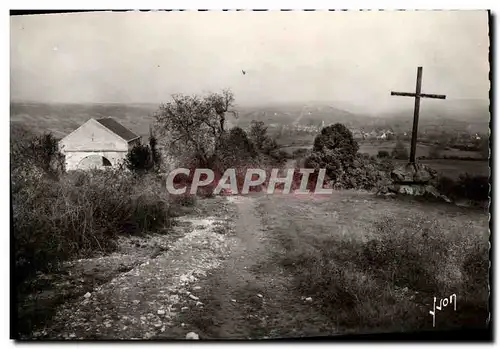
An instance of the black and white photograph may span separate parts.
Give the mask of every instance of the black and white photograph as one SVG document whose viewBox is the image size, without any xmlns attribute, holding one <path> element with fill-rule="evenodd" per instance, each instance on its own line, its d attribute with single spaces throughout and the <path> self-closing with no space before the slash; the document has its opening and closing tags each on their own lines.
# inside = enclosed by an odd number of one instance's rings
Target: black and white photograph
<svg viewBox="0 0 500 349">
<path fill-rule="evenodd" d="M 486 10 L 375 10 L 259 11 L 230 9 L 226 10 L 85 11 L 11 11 L 9 16 L 10 42 L 10 338 L 19 341 L 217 341 L 330 340 L 380 338 L 488 338 L 492 320 L 491 281 L 492 63 L 492 13 Z"/>
</svg>

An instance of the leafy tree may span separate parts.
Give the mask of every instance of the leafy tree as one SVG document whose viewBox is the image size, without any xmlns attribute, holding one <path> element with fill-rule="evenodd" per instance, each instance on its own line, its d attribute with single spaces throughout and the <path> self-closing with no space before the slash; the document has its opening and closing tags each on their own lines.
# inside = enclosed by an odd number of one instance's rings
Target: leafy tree
<svg viewBox="0 0 500 349">
<path fill-rule="evenodd" d="M 157 148 L 157 139 L 154 135 L 152 131 L 152 129 L 150 129 L 149 144 L 149 149 L 151 153 L 151 160 L 153 164 L 153 167 L 158 168 L 161 163 L 161 156 L 159 151 Z"/>
<path fill-rule="evenodd" d="M 335 180 L 350 167 L 352 167 L 359 147 L 352 134 L 344 125 L 339 123 L 323 128 L 320 134 L 315 137 L 312 154 L 306 159 L 305 166 L 309 168 L 320 169 L 325 167 L 328 178 Z"/>
<path fill-rule="evenodd" d="M 269 137 L 265 139 L 264 143 L 263 141 L 262 151 L 263 153 L 268 155 L 277 150 L 278 148 L 278 143 L 275 141 L 276 140 Z"/>
<path fill-rule="evenodd" d="M 264 123 L 265 122 L 260 121 L 252 120 L 249 135 L 250 133 L 250 139 L 258 151 L 262 151 L 264 148 L 266 141 L 268 141 L 269 137 L 267 134 L 267 128 Z"/>
<path fill-rule="evenodd" d="M 340 158 L 341 163 L 345 165 L 351 163 L 354 159 L 356 154 L 359 149 L 358 143 L 355 141 L 351 132 L 347 127 L 342 124 L 338 123 L 326 127 L 322 129 L 320 134 L 314 139 L 313 152 L 325 153 L 329 151 L 336 153 Z"/>
<path fill-rule="evenodd" d="M 138 144 L 128 151 L 125 161 L 126 167 L 131 171 L 137 173 L 143 173 L 153 168 L 154 164 L 150 148 L 146 145 Z"/>
<path fill-rule="evenodd" d="M 216 168 L 222 172 L 223 172 L 230 167 L 237 167 L 243 165 L 247 165 L 253 161 L 250 161 L 258 155 L 253 145 L 250 141 L 245 131 L 239 127 L 234 127 L 222 137 L 220 149 L 217 155 Z"/>
<path fill-rule="evenodd" d="M 231 113 L 237 116 L 233 109 L 234 97 L 231 91 L 225 89 L 220 93 L 215 93 L 202 97 L 195 95 L 191 96 L 183 95 L 172 95 L 172 101 L 161 105 L 155 115 L 156 120 L 160 133 L 168 138 L 171 149 L 184 153 L 191 152 L 200 166 L 207 167 L 211 167 L 215 159 L 220 146 L 222 144 L 221 139 L 225 133 L 226 114 Z"/>
<path fill-rule="evenodd" d="M 208 95 L 205 99 L 206 101 L 211 107 L 217 116 L 219 124 L 219 128 L 223 133 L 225 130 L 226 114 L 228 113 L 233 115 L 233 116 L 237 117 L 237 112 L 233 109 L 234 105 L 234 96 L 232 92 L 228 89 L 224 89 L 221 93 L 212 93 Z"/>
<path fill-rule="evenodd" d="M 256 151 L 253 144 L 249 139 L 246 133 L 242 128 L 238 127 L 233 127 L 230 131 L 225 143 L 226 149 L 238 152 L 238 154 L 244 157 L 252 157 L 256 156 Z"/>
</svg>

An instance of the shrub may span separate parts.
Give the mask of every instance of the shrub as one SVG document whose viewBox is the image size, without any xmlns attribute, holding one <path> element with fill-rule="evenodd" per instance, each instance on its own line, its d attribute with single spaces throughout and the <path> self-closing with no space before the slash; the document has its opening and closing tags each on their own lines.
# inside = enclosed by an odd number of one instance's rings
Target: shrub
<svg viewBox="0 0 500 349">
<path fill-rule="evenodd" d="M 27 168 L 34 167 L 44 172 L 44 174 L 55 178 L 64 172 L 64 155 L 61 154 L 58 148 L 58 140 L 50 133 L 46 133 L 41 135 L 36 135 L 26 134 L 29 138 L 14 139 L 11 143 L 11 169 L 14 173 L 26 171 Z"/>
<path fill-rule="evenodd" d="M 449 243 L 443 234 L 437 232 L 442 228 L 435 223 L 425 223 L 420 220 L 415 227 L 415 222 L 398 221 L 392 218 L 386 218 L 375 223 L 375 238 L 369 241 L 363 248 L 363 254 L 368 266 L 373 273 L 386 280 L 391 282 L 400 287 L 405 287 L 424 292 L 435 290 L 441 286 L 438 272 L 447 261 L 448 253 L 447 247 Z M 427 241 L 417 245 L 416 241 Z"/>
<path fill-rule="evenodd" d="M 438 179 L 436 189 L 441 193 L 450 198 L 453 198 L 455 195 L 456 188 L 457 184 L 456 183 L 452 178 L 445 176 L 439 176 Z"/>
<path fill-rule="evenodd" d="M 264 141 L 262 147 L 262 153 L 268 155 L 270 155 L 278 149 L 278 145 L 275 139 L 274 139 L 267 137 Z"/>
<path fill-rule="evenodd" d="M 458 191 L 460 196 L 466 198 L 470 200 L 479 201 L 485 201 L 489 199 L 489 180 L 488 176 L 472 176 L 467 173 L 459 176 L 458 185 Z"/>
<path fill-rule="evenodd" d="M 342 165 L 340 158 L 336 152 L 329 150 L 325 150 L 324 152 L 320 152 L 314 151 L 306 158 L 304 164 L 305 168 L 309 168 L 314 169 L 317 174 L 320 169 L 325 169 L 327 178 L 333 181 L 337 180 L 343 170 Z"/>
<path fill-rule="evenodd" d="M 290 157 L 288 153 L 286 151 L 280 150 L 276 150 L 269 153 L 270 156 L 273 160 L 275 164 L 279 165 L 283 165 Z"/>
<path fill-rule="evenodd" d="M 379 171 L 383 171 L 390 175 L 390 174 L 395 168 L 395 166 L 393 162 L 389 159 L 384 159 L 377 161 Z"/>
<path fill-rule="evenodd" d="M 154 165 L 153 157 L 150 148 L 146 145 L 141 144 L 137 144 L 131 149 L 129 151 L 126 156 L 125 163 L 126 167 L 131 171 L 137 173 L 143 173 L 152 169 Z"/>
<path fill-rule="evenodd" d="M 379 150 L 377 156 L 379 158 L 389 158 L 390 156 L 389 152 L 384 150 Z"/>
<path fill-rule="evenodd" d="M 244 130 L 236 126 L 221 138 L 221 143 L 217 154 L 217 158 L 212 168 L 215 171 L 223 173 L 226 169 L 246 165 L 253 162 L 257 155 L 257 152 L 253 144 L 251 143 Z"/>
<path fill-rule="evenodd" d="M 260 121 L 252 120 L 249 134 L 251 142 L 252 142 L 255 147 L 257 151 L 263 151 L 265 143 L 266 142 L 267 142 L 269 138 L 267 134 L 267 127 L 266 127 L 264 122 Z"/>
<path fill-rule="evenodd" d="M 438 180 L 437 189 L 443 194 L 452 199 L 465 199 L 479 202 L 489 200 L 489 192 L 490 188 L 489 183 L 489 178 L 486 176 L 472 176 L 466 173 L 460 175 L 458 181 L 442 175 Z"/>
<path fill-rule="evenodd" d="M 318 171 L 321 169 L 326 169 L 326 174 L 327 178 L 335 182 L 354 165 L 354 161 L 359 147 L 357 143 L 354 139 L 351 132 L 343 125 L 339 123 L 323 128 L 320 134 L 315 138 L 312 153 L 305 159 L 305 168 L 312 168 Z"/>
<path fill-rule="evenodd" d="M 161 187 L 161 183 L 157 179 L 145 176 L 139 179 L 125 174 L 109 171 L 93 171 L 88 173 L 81 172 L 65 176 L 58 180 L 43 178 L 37 180 L 31 179 L 19 185 L 13 193 L 13 224 L 15 251 L 16 274 L 18 281 L 37 270 L 46 270 L 57 267 L 60 262 L 69 258 L 89 256 L 96 252 L 103 253 L 113 251 L 116 247 L 116 240 L 119 235 L 134 235 L 166 231 L 171 222 L 170 210 L 171 206 Z"/>
<path fill-rule="evenodd" d="M 161 154 L 157 147 L 157 143 L 158 143 L 157 139 L 153 134 L 151 130 L 150 132 L 149 143 L 149 147 L 152 165 L 154 168 L 158 169 L 161 165 Z"/>
<path fill-rule="evenodd" d="M 480 244 L 477 240 L 473 240 L 467 248 L 462 266 L 462 271 L 465 277 L 468 294 L 473 295 L 477 295 L 480 297 L 489 298 L 488 290 L 489 288 L 489 278 L 490 256 L 489 249 L 487 244 Z"/>
<path fill-rule="evenodd" d="M 343 167 L 341 161 L 332 154 L 328 152 L 322 156 L 317 153 L 312 153 L 306 160 L 305 167 L 318 169 L 325 168 L 328 179 L 332 180 L 336 189 L 357 189 L 370 190 L 376 188 L 382 182 L 390 181 L 390 173 L 394 168 L 393 163 L 389 160 L 383 160 L 367 158 L 361 154 L 357 154 L 350 165 Z"/>
<path fill-rule="evenodd" d="M 320 134 L 314 139 L 313 152 L 325 153 L 328 151 L 334 152 L 343 166 L 350 164 L 353 160 L 359 148 L 358 143 L 355 141 L 351 132 L 347 127 L 339 123 L 338 123 L 322 129 Z"/>
<path fill-rule="evenodd" d="M 312 241 L 309 235 L 303 241 L 289 237 L 289 232 L 282 232 L 279 237 L 286 251 L 280 263 L 294 275 L 294 289 L 301 294 L 311 296 L 320 311 L 339 325 L 362 330 L 407 330 L 432 329 L 432 323 L 429 319 L 427 303 L 434 297 L 455 293 L 460 296 L 460 311 L 475 314 L 473 319 L 463 319 L 462 326 L 482 325 L 487 315 L 488 289 L 488 241 L 483 236 L 479 236 L 472 226 L 457 226 L 450 230 L 437 221 L 429 221 L 425 216 L 418 216 L 408 220 L 384 217 L 375 222 L 372 233 L 365 239 L 325 236 Z"/>
</svg>

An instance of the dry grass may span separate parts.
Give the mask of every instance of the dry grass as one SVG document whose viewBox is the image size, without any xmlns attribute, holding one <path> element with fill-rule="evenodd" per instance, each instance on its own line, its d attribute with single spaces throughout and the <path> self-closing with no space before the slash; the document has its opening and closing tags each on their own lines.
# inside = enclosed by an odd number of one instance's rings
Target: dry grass
<svg viewBox="0 0 500 349">
<path fill-rule="evenodd" d="M 482 212 L 461 209 L 447 205 L 426 204 L 421 202 L 377 199 L 367 194 L 343 191 L 326 198 L 290 198 L 285 205 L 279 202 L 280 198 L 276 196 L 262 200 L 259 208 L 265 220 L 269 232 L 283 247 L 285 252 L 276 257 L 294 278 L 294 292 L 311 296 L 321 311 L 346 332 L 357 332 L 411 331 L 421 329 L 432 329 L 432 318 L 429 313 L 432 308 L 433 297 L 445 297 L 455 292 L 458 298 L 457 311 L 438 313 L 436 317 L 437 329 L 484 326 L 488 311 L 488 216 Z"/>
<path fill-rule="evenodd" d="M 62 261 L 73 258 L 81 258 L 114 251 L 118 248 L 117 241 L 118 236 L 142 235 L 153 233 L 168 233 L 174 216 L 181 214 L 178 203 L 171 200 L 158 179 L 149 176 L 138 178 L 127 175 L 108 171 L 102 172 L 97 171 L 90 173 L 71 173 L 63 176 L 59 179 L 50 179 L 42 176 L 37 179 L 29 174 L 13 178 L 13 221 L 16 255 L 16 277 L 20 280 L 37 270 L 46 271 L 56 268 Z"/>
<path fill-rule="evenodd" d="M 420 163 L 430 166 L 433 169 L 437 171 L 439 175 L 449 177 L 453 179 L 458 179 L 459 175 L 467 173 L 471 175 L 480 176 L 489 176 L 490 170 L 488 161 L 476 161 L 462 160 L 440 159 L 434 160 L 419 160 Z M 398 160 L 392 160 L 396 163 L 404 164 L 408 161 Z"/>
</svg>

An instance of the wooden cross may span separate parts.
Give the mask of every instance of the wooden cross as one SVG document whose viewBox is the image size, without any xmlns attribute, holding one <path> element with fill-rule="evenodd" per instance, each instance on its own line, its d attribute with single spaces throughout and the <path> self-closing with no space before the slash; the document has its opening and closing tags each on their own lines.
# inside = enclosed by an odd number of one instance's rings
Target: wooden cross
<svg viewBox="0 0 500 349">
<path fill-rule="evenodd" d="M 417 70 L 417 74 L 416 89 L 415 93 L 397 92 L 391 91 L 391 95 L 396 96 L 400 96 L 415 97 L 414 114 L 414 118 L 413 123 L 411 144 L 410 159 L 410 164 L 415 164 L 415 158 L 417 137 L 418 125 L 419 114 L 420 104 L 420 98 L 424 98 L 445 99 L 446 95 L 428 94 L 421 93 L 422 73 L 423 68 L 418 66 Z"/>
</svg>

